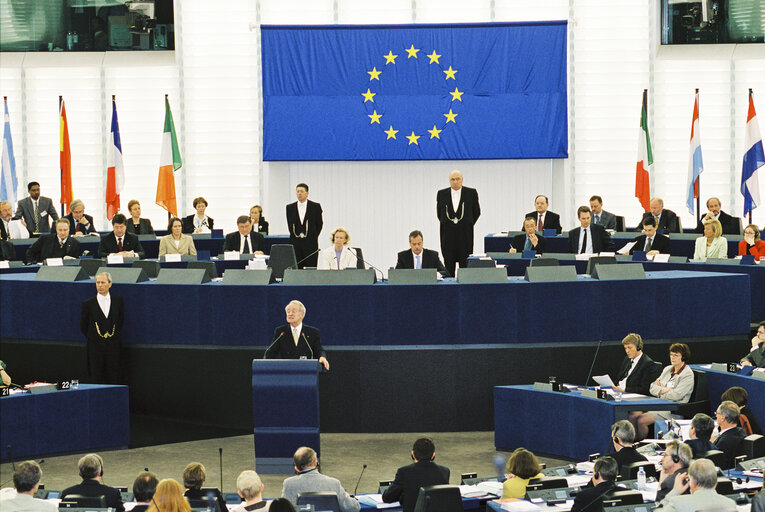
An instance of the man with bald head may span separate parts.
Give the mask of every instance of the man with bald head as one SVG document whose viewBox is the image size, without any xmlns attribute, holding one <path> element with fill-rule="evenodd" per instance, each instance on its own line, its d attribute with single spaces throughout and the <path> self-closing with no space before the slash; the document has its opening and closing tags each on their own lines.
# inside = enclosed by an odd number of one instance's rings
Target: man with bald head
<svg viewBox="0 0 765 512">
<path fill-rule="evenodd" d="M 339 504 L 341 512 L 357 512 L 361 509 L 359 502 L 345 491 L 339 480 L 319 473 L 317 456 L 315 451 L 308 447 L 300 447 L 293 456 L 294 468 L 297 475 L 284 479 L 282 497 L 288 499 L 293 505 L 297 506 L 298 497 L 301 493 L 312 492 L 333 492 L 337 494 Z"/>
<path fill-rule="evenodd" d="M 463 268 L 467 266 L 467 259 L 473 250 L 473 228 L 481 213 L 477 191 L 473 188 L 463 187 L 463 176 L 459 170 L 453 170 L 449 175 L 450 187 L 437 191 L 437 214 L 440 224 L 441 250 L 445 263 L 446 270 L 454 277 L 456 264 Z"/>
<path fill-rule="evenodd" d="M 644 213 L 637 227 L 638 230 L 642 230 L 645 220 L 652 217 L 656 221 L 656 230 L 662 230 L 663 233 L 680 233 L 680 228 L 678 218 L 675 212 L 664 208 L 663 198 L 655 197 L 650 200 L 650 211 Z"/>
<path fill-rule="evenodd" d="M 710 197 L 706 203 L 708 210 L 706 214 L 702 215 L 698 222 L 695 233 L 704 234 L 704 225 L 705 223 L 715 219 L 721 222 L 723 234 L 741 234 L 740 229 L 740 224 L 737 218 L 732 216 L 721 210 L 721 201 L 716 197 Z"/>
</svg>

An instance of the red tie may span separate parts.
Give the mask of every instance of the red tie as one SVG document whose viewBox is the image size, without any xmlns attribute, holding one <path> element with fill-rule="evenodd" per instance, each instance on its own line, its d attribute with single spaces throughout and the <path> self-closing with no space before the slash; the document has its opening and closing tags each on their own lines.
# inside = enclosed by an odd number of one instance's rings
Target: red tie
<svg viewBox="0 0 765 512">
<path fill-rule="evenodd" d="M 117 242 L 118 252 L 122 252 L 123 250 L 123 246 L 121 237 L 118 237 Z"/>
<path fill-rule="evenodd" d="M 540 214 L 539 217 L 538 231 L 542 232 L 544 228 L 543 225 L 543 215 Z"/>
</svg>

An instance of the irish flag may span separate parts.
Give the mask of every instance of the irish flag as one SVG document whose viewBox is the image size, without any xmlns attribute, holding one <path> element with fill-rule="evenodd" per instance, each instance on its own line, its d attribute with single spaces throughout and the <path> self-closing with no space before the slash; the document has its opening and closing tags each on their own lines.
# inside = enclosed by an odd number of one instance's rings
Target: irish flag
<svg viewBox="0 0 765 512">
<path fill-rule="evenodd" d="M 125 179 L 120 136 L 119 130 L 115 96 L 112 96 L 113 104 L 113 108 L 111 126 L 108 146 L 107 151 L 107 180 L 105 197 L 107 218 L 110 220 L 120 210 L 120 193 L 123 188 Z"/>
<path fill-rule="evenodd" d="M 60 202 L 63 206 L 65 211 L 68 212 L 70 203 L 73 201 L 73 192 L 71 170 L 71 156 L 67 117 L 63 98 L 59 95 L 60 107 L 60 175 L 61 191 Z"/>
<path fill-rule="evenodd" d="M 174 178 L 174 171 L 178 169 L 182 166 L 182 162 L 177 140 L 171 111 L 167 95 L 165 95 L 165 100 L 166 110 L 160 163 L 156 199 L 156 203 L 174 216 L 178 216 Z"/>
<path fill-rule="evenodd" d="M 643 91 L 642 107 L 638 145 L 638 151 L 636 169 L 636 176 L 635 197 L 638 198 L 645 211 L 650 211 L 650 177 L 649 168 L 653 163 L 653 157 L 648 127 L 647 112 L 647 89 Z"/>
</svg>

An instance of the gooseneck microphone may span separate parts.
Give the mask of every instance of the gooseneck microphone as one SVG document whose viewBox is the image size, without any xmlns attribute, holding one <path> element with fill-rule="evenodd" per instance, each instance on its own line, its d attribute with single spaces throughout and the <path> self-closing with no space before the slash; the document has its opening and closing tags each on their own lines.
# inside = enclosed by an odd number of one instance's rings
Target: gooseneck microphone
<svg viewBox="0 0 765 512">
<path fill-rule="evenodd" d="M 221 495 L 223 495 L 224 491 L 223 490 L 223 457 L 222 455 L 223 451 L 222 447 L 218 447 L 219 455 L 220 478 Z"/>
<path fill-rule="evenodd" d="M 597 357 L 603 340 L 599 340 L 595 354 L 589 371 L 585 382 L 585 387 L 589 385 L 590 378 L 592 377 L 592 374 Z"/>
<path fill-rule="evenodd" d="M 359 256 L 357 251 L 354 248 L 348 247 L 347 248 L 357 259 L 362 261 L 362 263 L 366 264 L 377 272 L 380 272 L 381 281 L 385 282 L 385 276 L 382 270 L 377 267 L 364 259 L 364 258 Z"/>
<path fill-rule="evenodd" d="M 314 251 L 307 256 L 298 261 L 297 264 L 298 265 L 303 262 L 310 258 L 314 255 L 320 252 L 320 249 L 318 249 Z"/>
<path fill-rule="evenodd" d="M 269 351 L 279 339 L 283 336 L 284 332 L 283 332 L 278 335 L 269 346 L 264 353 L 263 359 L 267 359 L 267 355 Z"/>
<path fill-rule="evenodd" d="M 367 464 L 363 464 L 362 470 L 360 474 L 359 478 L 356 485 L 354 489 L 353 496 L 355 496 L 357 492 L 360 482 L 364 472 L 367 467 Z"/>
</svg>

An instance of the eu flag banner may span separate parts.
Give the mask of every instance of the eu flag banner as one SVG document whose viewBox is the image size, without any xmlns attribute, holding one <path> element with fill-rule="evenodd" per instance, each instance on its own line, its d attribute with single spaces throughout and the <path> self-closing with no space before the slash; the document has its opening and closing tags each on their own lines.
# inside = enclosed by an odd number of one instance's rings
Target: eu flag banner
<svg viewBox="0 0 765 512">
<path fill-rule="evenodd" d="M 447 25 L 303 26 L 262 26 L 262 81 L 264 104 L 264 160 L 405 160 L 566 158 L 568 148 L 566 54 L 566 21 L 545 22 Z"/>
</svg>

